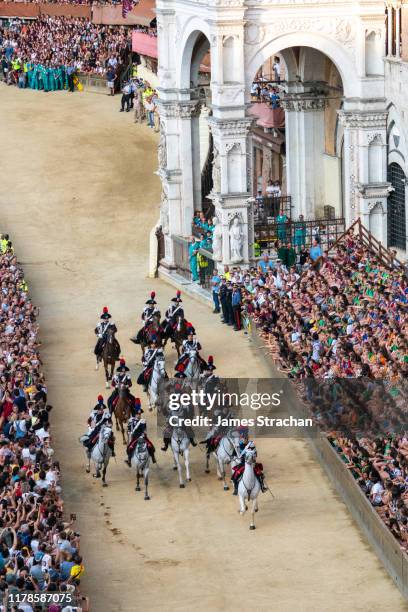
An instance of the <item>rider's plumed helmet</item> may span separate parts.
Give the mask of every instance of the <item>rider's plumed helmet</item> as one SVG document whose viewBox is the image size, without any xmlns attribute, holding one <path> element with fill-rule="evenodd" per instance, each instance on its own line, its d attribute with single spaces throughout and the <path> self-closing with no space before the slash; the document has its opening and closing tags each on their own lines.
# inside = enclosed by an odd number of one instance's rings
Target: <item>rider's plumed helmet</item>
<svg viewBox="0 0 408 612">
<path fill-rule="evenodd" d="M 153 305 L 157 303 L 154 298 L 155 298 L 155 291 L 151 292 L 150 297 L 146 302 L 146 304 Z"/>
<path fill-rule="evenodd" d="M 111 318 L 111 314 L 109 314 L 108 309 L 109 308 L 105 306 L 104 308 L 103 306 L 103 310 L 100 318 L 103 320 L 107 320 Z"/>
<path fill-rule="evenodd" d="M 181 303 L 182 301 L 180 295 L 181 297 L 181 292 L 178 290 L 175 297 L 172 298 L 171 302 Z"/>
<path fill-rule="evenodd" d="M 129 371 L 129 369 L 126 365 L 125 359 L 123 358 L 121 358 L 119 364 L 120 364 L 116 370 L 118 372 L 122 372 Z"/>
</svg>

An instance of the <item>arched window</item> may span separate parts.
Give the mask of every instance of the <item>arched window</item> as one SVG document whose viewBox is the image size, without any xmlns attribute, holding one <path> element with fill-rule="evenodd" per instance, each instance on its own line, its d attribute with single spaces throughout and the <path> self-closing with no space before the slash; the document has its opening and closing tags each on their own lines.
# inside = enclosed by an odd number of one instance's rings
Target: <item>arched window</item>
<svg viewBox="0 0 408 612">
<path fill-rule="evenodd" d="M 400 165 L 396 163 L 391 163 L 388 167 L 388 174 L 387 178 L 394 189 L 389 196 L 388 201 L 388 247 L 394 247 L 406 251 L 406 221 L 405 198 L 405 185 L 406 177 Z"/>
</svg>

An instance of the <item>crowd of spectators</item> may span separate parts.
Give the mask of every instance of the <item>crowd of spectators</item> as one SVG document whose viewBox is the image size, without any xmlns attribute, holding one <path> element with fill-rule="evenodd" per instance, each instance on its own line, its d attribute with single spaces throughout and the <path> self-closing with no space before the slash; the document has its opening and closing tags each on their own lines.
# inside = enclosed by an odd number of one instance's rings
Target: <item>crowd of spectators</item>
<svg viewBox="0 0 408 612">
<path fill-rule="evenodd" d="M 53 90 L 49 83 L 54 83 L 54 75 L 62 71 L 65 74 L 80 72 L 105 75 L 109 65 L 118 71 L 128 57 L 131 50 L 131 32 L 127 27 L 93 24 L 89 20 L 80 18 L 54 17 L 42 15 L 39 19 L 28 22 L 16 20 L 7 27 L 0 28 L 0 51 L 3 77 L 6 82 L 24 87 L 29 86 L 36 89 Z M 64 87 L 68 86 L 68 82 L 64 82 Z"/>
<path fill-rule="evenodd" d="M 72 593 L 78 603 L 78 610 L 88 610 L 88 602 L 80 593 L 80 582 L 84 569 L 80 552 L 80 538 L 73 528 L 75 515 L 68 520 L 64 517 L 64 505 L 61 495 L 59 463 L 55 459 L 50 432 L 49 415 L 52 408 L 47 401 L 47 387 L 41 370 L 36 309 L 29 298 L 27 285 L 7 235 L 1 237 L 0 272 L 0 519 L 0 593 L 16 594 L 25 591 L 52 593 L 56 591 Z M 26 603 L 22 609 L 27 612 L 38 609 Z M 64 607 L 53 607 L 54 610 L 63 611 Z"/>
<path fill-rule="evenodd" d="M 38 4 L 42 3 L 59 4 L 66 4 L 89 5 L 110 5 L 108 4 L 117 5 L 122 4 L 122 0 L 2 0 L 5 2 L 12 2 L 31 3 Z"/>
<path fill-rule="evenodd" d="M 345 237 L 324 254 L 317 236 L 309 250 L 303 244 L 288 255 L 287 245 L 278 242 L 275 256 L 264 254 L 256 266 L 244 271 L 240 266 L 226 267 L 223 274 L 214 273 L 211 279 L 214 312 L 221 312 L 222 322 L 238 331 L 256 325 L 277 368 L 292 379 L 300 395 L 378 513 L 398 539 L 402 548 L 408 552 L 408 412 L 406 404 L 406 379 L 408 372 L 408 289 L 406 271 L 395 258 L 392 268 L 388 267 L 350 231 Z"/>
</svg>

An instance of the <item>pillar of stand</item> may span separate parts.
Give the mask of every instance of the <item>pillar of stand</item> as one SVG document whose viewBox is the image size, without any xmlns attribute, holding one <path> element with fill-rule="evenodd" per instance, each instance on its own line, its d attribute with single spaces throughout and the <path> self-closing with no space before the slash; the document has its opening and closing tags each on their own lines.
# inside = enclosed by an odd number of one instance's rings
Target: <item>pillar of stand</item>
<svg viewBox="0 0 408 612">
<path fill-rule="evenodd" d="M 356 107 L 354 102 L 346 99 L 342 110 L 338 111 L 340 120 L 344 129 L 344 189 L 346 225 L 350 225 L 356 218 L 360 217 L 363 223 L 380 242 L 387 245 L 387 197 L 392 189 L 387 180 L 387 165 L 386 128 L 387 114 L 383 100 L 361 103 Z"/>
<path fill-rule="evenodd" d="M 324 112 L 327 101 L 324 96 L 319 96 L 306 92 L 295 92 L 289 86 L 286 98 L 282 100 L 282 105 L 285 110 L 287 165 L 287 192 L 292 198 L 293 214 L 296 219 L 301 213 L 306 219 L 316 217 L 316 210 L 325 205 L 321 178 L 324 174 L 322 150 L 323 152 L 325 145 L 324 122 Z M 300 84 L 294 86 L 300 88 Z"/>
</svg>

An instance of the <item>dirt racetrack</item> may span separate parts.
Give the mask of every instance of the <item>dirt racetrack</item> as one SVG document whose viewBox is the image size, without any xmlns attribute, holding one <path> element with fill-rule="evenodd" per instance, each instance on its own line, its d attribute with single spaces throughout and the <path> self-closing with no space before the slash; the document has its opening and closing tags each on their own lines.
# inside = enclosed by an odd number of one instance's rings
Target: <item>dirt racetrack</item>
<svg viewBox="0 0 408 612">
<path fill-rule="evenodd" d="M 160 281 L 147 279 L 148 233 L 158 217 L 159 181 L 155 175 L 157 135 L 147 128 L 133 125 L 131 114 L 119 113 L 119 99 L 91 93 L 76 94 L 21 91 L 0 84 L 1 183 L 0 200 L 0 231 L 9 232 L 25 271 L 34 301 L 42 307 L 40 316 L 42 349 L 53 412 L 53 441 L 62 465 L 66 511 L 77 513 L 86 568 L 82 589 L 91 597 L 92 611 L 107 612 L 146 610 L 207 611 L 246 609 L 277 612 L 398 611 L 406 609 L 402 597 L 363 538 L 304 442 L 287 439 L 260 441 L 257 447 L 276 500 L 262 495 L 255 533 L 248 530 L 248 518 L 237 515 L 238 500 L 223 491 L 214 474 L 204 475 L 204 456 L 197 447 L 192 453 L 192 482 L 183 490 L 179 489 L 169 453 L 158 452 L 158 465 L 151 470 L 151 502 L 134 492 L 134 474 L 123 464 L 124 452 L 120 439 L 117 444 L 117 462 L 110 463 L 107 490 L 84 471 L 84 455 L 78 441 L 99 392 L 105 393 L 102 371 L 94 372 L 94 327 L 102 307 L 108 305 L 117 324 L 122 348 L 134 380 L 140 352 L 128 339 L 138 326 L 143 305 L 151 289 L 156 291 L 163 311 L 175 291 Z M 205 357 L 213 353 L 219 374 L 232 376 L 268 376 L 260 358 L 246 338 L 223 327 L 205 306 L 185 297 L 185 314 L 195 324 Z M 167 367 L 171 371 L 175 353 L 167 351 Z M 154 433 L 154 418 L 149 415 L 150 433 Z"/>
</svg>

